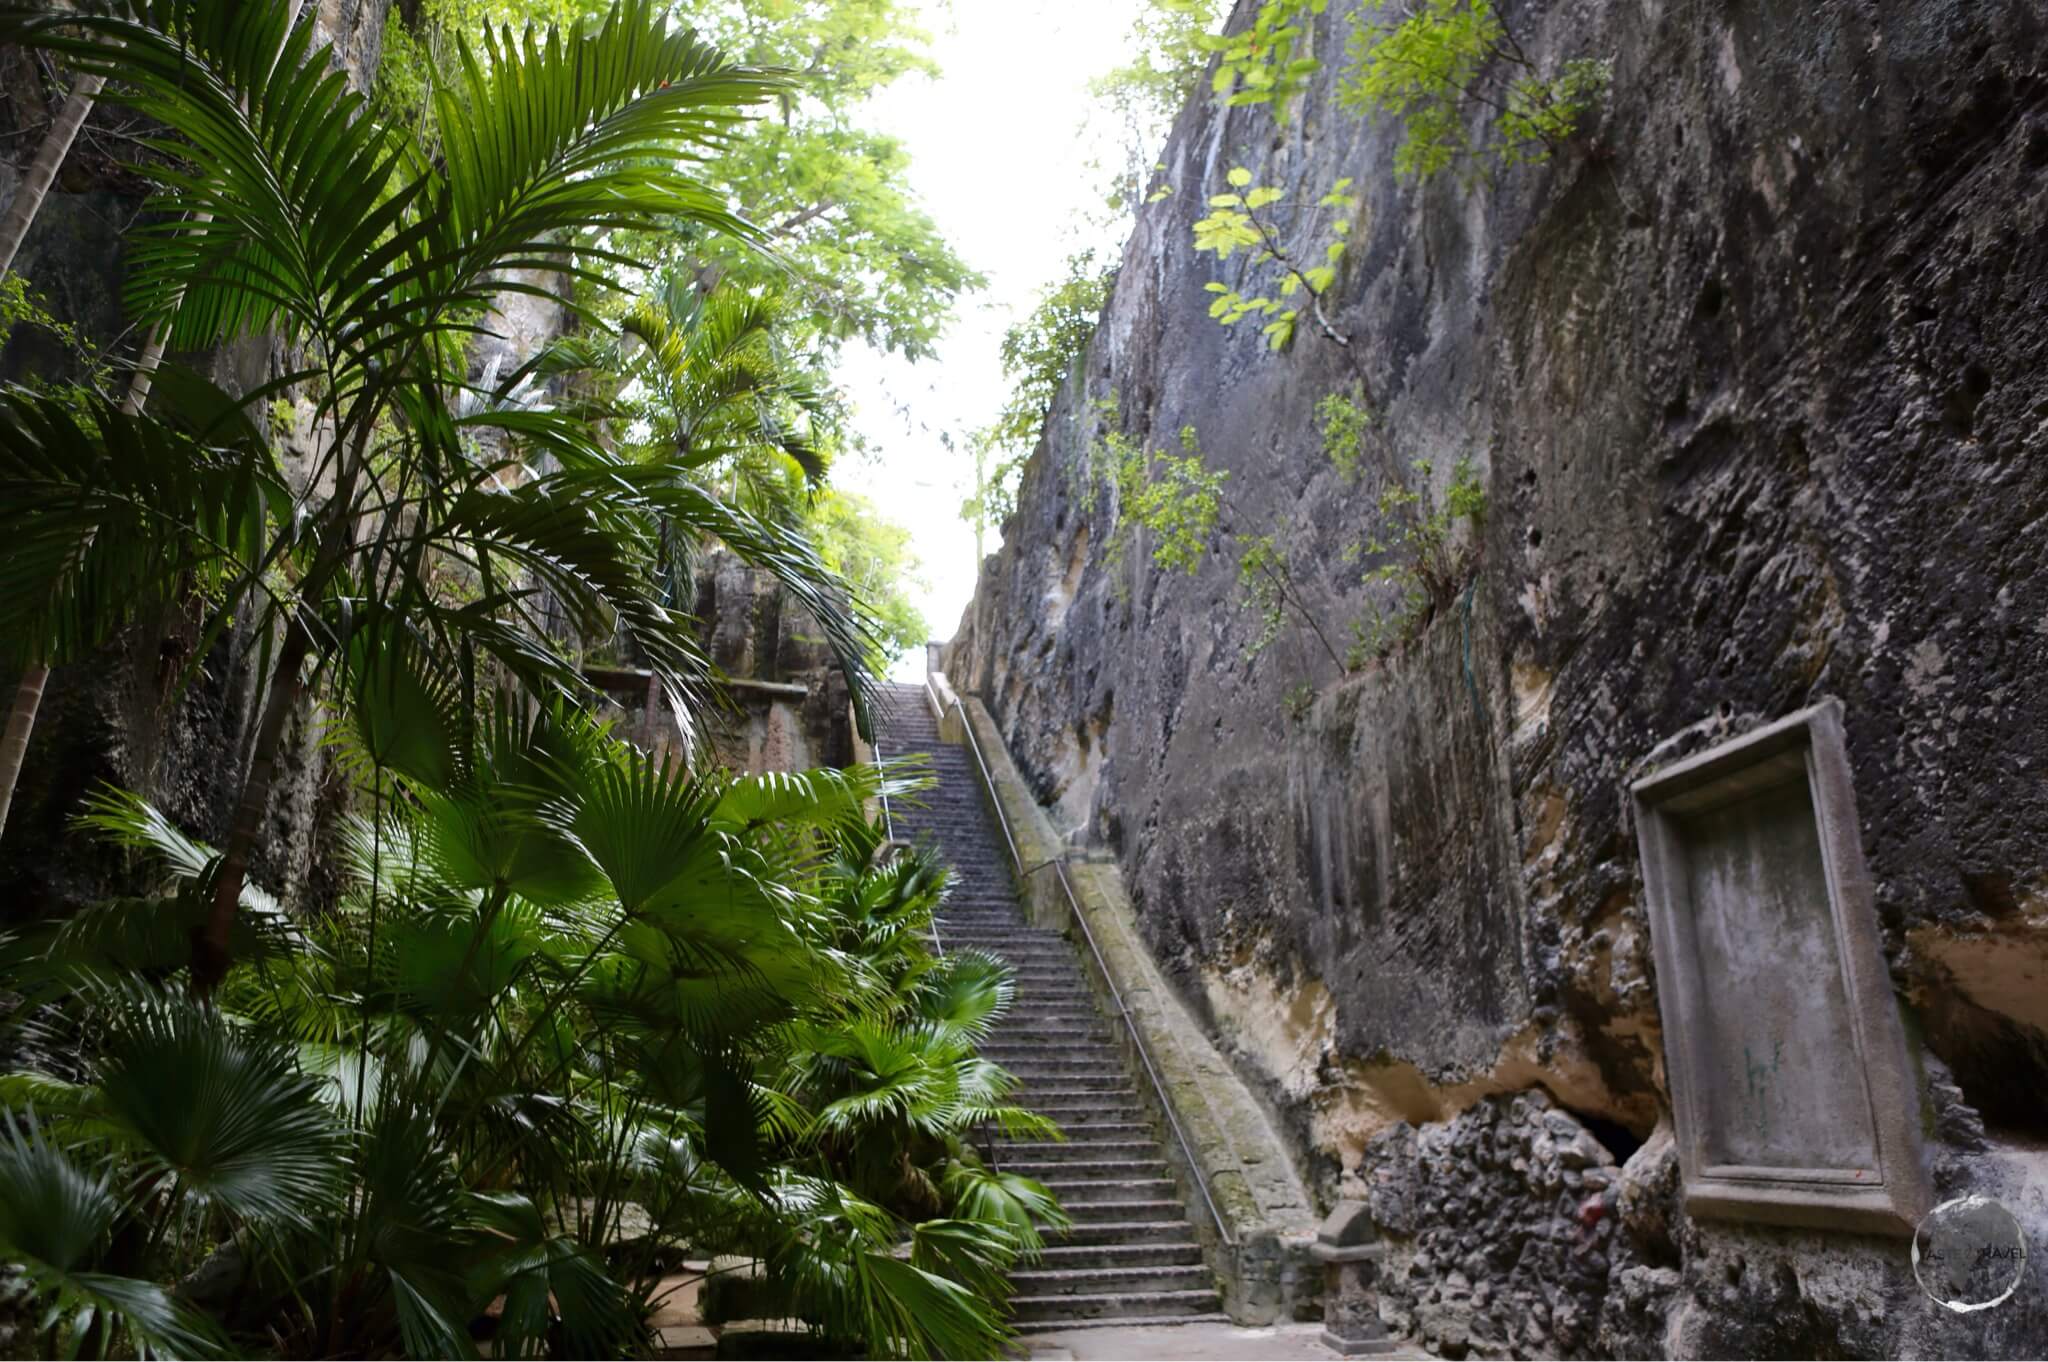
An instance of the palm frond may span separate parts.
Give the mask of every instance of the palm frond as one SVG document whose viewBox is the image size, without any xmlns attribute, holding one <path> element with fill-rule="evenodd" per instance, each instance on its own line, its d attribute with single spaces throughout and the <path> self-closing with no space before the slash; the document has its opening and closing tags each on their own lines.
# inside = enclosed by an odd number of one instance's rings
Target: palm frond
<svg viewBox="0 0 2048 1362">
<path fill-rule="evenodd" d="M 246 1220 L 274 1227 L 309 1229 L 336 1199 L 342 1166 L 343 1130 L 321 1098 L 321 1081 L 301 1072 L 291 1047 L 237 1030 L 220 1015 L 182 999 L 129 991 L 113 1009 L 104 1055 L 95 1063 L 94 1078 L 109 1118 L 121 1126 L 146 1164 L 169 1176 L 191 1204 L 218 1207 Z"/>
<path fill-rule="evenodd" d="M 70 1330 L 72 1337 L 58 1342 L 75 1347 L 102 1314 L 141 1349 L 158 1356 L 205 1358 L 226 1355 L 227 1342 L 208 1318 L 153 1283 L 92 1270 L 116 1224 L 120 1206 L 106 1173 L 90 1174 L 45 1137 L 32 1111 L 0 1112 L 0 1255 L 25 1273 L 50 1331 Z"/>
</svg>

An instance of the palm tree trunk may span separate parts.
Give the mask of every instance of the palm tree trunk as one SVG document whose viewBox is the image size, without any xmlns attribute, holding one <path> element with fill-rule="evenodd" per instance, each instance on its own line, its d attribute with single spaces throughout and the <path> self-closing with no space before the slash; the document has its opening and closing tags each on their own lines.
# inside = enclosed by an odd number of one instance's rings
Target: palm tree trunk
<svg viewBox="0 0 2048 1362">
<path fill-rule="evenodd" d="M 278 754 L 286 724 L 301 695 L 303 666 L 310 652 L 311 636 L 305 627 L 295 621 L 288 625 L 259 722 L 250 765 L 216 874 L 208 922 L 194 940 L 191 986 L 196 996 L 207 997 L 224 976 L 232 958 L 229 935 L 249 869 L 249 858 L 267 814 Z"/>
<path fill-rule="evenodd" d="M 27 669 L 18 688 L 15 701 L 10 711 L 4 736 L 0 741 L 0 831 L 4 829 L 16 785 L 49 672 L 49 667 L 36 664 Z"/>
<path fill-rule="evenodd" d="M 8 270 L 76 136 L 93 107 L 105 78 L 95 75 L 79 76 L 58 116 L 46 134 L 27 175 L 0 223 L 0 273 Z"/>
<path fill-rule="evenodd" d="M 77 134 L 92 109 L 105 78 L 95 75 L 80 76 L 38 149 L 28 173 L 0 223 L 0 275 L 8 272 Z M 0 739 L 0 832 L 4 832 L 12 800 L 49 673 L 49 667 L 35 662 L 25 670 L 9 713 L 4 739 Z"/>
</svg>

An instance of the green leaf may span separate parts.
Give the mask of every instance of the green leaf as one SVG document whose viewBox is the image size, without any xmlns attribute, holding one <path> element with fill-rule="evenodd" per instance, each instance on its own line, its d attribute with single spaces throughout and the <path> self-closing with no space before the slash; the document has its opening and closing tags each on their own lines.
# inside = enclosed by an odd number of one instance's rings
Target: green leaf
<svg viewBox="0 0 2048 1362">
<path fill-rule="evenodd" d="M 323 1082 L 300 1071 L 292 1047 L 237 1030 L 222 1017 L 181 999 L 131 993 L 121 996 L 94 1079 L 105 1111 L 147 1163 L 173 1179 L 189 1200 L 270 1228 L 309 1229 L 334 1202 L 340 1185 L 344 1134 L 322 1099 Z"/>
</svg>

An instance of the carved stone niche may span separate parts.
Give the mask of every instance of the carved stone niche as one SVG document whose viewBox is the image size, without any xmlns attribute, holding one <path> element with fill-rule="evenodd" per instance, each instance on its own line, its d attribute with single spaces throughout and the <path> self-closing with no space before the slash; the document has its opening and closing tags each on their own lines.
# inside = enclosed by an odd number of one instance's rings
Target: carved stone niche
<svg viewBox="0 0 2048 1362">
<path fill-rule="evenodd" d="M 1909 1234 L 1932 1200 L 1920 1138 L 1918 1086 L 1882 955 L 1837 701 L 1829 700 L 1658 772 L 1632 785 L 1688 1214 L 1847 1231 Z"/>
</svg>

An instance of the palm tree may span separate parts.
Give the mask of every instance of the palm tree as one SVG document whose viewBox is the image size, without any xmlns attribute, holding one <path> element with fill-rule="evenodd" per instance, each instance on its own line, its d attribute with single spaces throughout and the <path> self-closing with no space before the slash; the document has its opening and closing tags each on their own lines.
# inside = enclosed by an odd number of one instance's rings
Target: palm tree
<svg viewBox="0 0 2048 1362">
<path fill-rule="evenodd" d="M 800 517 L 794 482 L 822 485 L 829 465 L 824 442 L 834 418 L 830 396 L 777 341 L 784 313 L 779 300 L 716 284 L 707 289 L 674 270 L 609 329 L 601 327 L 556 341 L 541 358 L 539 372 L 552 376 L 589 372 L 612 391 L 612 400 L 594 409 L 645 424 L 647 436 L 632 447 L 638 456 L 701 471 L 726 484 L 730 497 L 759 514 L 787 523 Z"/>
<path fill-rule="evenodd" d="M 0 411 L 0 529 L 11 543 L 0 581 L 11 599 L 52 603 L 21 620 L 20 653 L 50 656 L 62 618 L 102 628 L 116 612 L 83 569 L 103 523 L 145 526 L 169 547 L 145 556 L 159 586 L 205 563 L 217 579 L 207 643 L 243 608 L 275 639 L 260 717 L 191 977 L 202 993 L 219 982 L 288 717 L 309 683 L 332 672 L 364 629 L 414 636 L 469 686 L 482 659 L 531 690 L 576 690 L 582 680 L 545 641 L 531 603 L 538 588 L 566 604 L 580 631 L 625 637 L 652 663 L 679 714 L 699 712 L 710 668 L 659 589 L 677 552 L 668 526 L 716 538 L 772 573 L 821 620 L 852 680 L 864 725 L 866 628 L 808 544 L 699 488 L 685 463 L 622 460 L 574 416 L 506 402 L 521 374 L 484 393 L 464 382 L 461 352 L 497 293 L 526 288 L 512 272 L 546 268 L 601 286 L 614 233 L 682 220 L 751 241 L 755 236 L 688 167 L 786 78 L 730 64 L 642 0 L 618 0 L 604 22 L 573 33 L 492 33 L 435 77 L 440 155 L 430 155 L 410 129 L 382 124 L 280 0 L 229 6 L 202 0 L 136 0 L 128 17 L 0 11 L 0 38 L 51 49 L 109 80 L 107 95 L 171 130 L 173 159 L 149 168 L 157 226 L 143 229 L 126 289 L 131 308 L 181 350 L 254 333 L 276 333 L 300 367 L 235 400 L 190 381 L 177 439 L 157 419 L 105 408 L 66 428 L 45 400 L 14 393 Z M 157 511 L 123 494 L 145 449 L 247 471 L 233 545 L 192 531 L 187 501 Z M 283 480 L 246 413 L 288 389 L 309 394 L 326 447 L 306 477 Z M 555 471 L 531 477 L 508 470 L 484 436 L 520 439 L 551 454 Z"/>
</svg>

